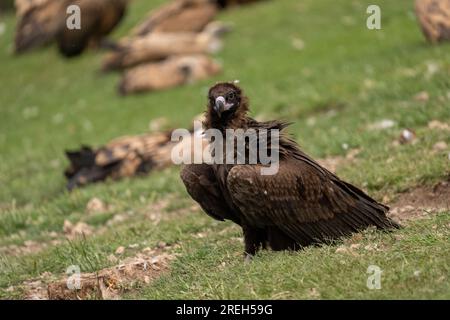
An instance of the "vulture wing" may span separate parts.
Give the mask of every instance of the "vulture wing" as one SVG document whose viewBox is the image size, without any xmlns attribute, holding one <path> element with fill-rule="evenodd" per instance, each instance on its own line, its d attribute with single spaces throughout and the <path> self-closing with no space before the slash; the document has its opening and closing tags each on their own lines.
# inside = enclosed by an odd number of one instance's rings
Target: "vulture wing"
<svg viewBox="0 0 450 320">
<path fill-rule="evenodd" d="M 227 186 L 233 202 L 251 224 L 259 227 L 276 226 L 293 239 L 303 245 L 335 239 L 373 225 L 379 228 L 385 228 L 398 227 L 384 215 L 389 209 L 376 202 L 357 188 L 341 180 L 305 155 L 297 154 L 293 159 L 282 160 L 277 175 L 265 176 L 260 174 L 261 166 L 243 165 L 235 166 L 229 173 L 227 180 Z"/>
<path fill-rule="evenodd" d="M 214 172 L 211 166 L 207 164 L 190 164 L 183 167 L 180 173 L 181 178 L 186 187 L 186 189 L 189 194 L 202 208 L 208 215 L 215 219 L 222 221 L 225 219 L 229 219 L 240 225 L 240 221 L 233 214 L 233 210 L 228 205 L 220 188 Z"/>
</svg>

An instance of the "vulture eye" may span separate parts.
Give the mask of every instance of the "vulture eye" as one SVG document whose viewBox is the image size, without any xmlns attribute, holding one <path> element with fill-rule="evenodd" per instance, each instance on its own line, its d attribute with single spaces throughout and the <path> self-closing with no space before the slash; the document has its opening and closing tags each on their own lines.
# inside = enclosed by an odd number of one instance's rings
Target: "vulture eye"
<svg viewBox="0 0 450 320">
<path fill-rule="evenodd" d="M 229 92 L 231 93 L 228 93 L 226 97 L 227 97 L 227 100 L 234 100 L 235 98 L 236 97 L 234 92 Z"/>
</svg>

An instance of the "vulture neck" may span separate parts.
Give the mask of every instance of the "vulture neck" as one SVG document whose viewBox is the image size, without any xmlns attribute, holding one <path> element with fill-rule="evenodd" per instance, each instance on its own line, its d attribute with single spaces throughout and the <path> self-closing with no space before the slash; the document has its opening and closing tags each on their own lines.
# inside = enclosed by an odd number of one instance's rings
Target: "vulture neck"
<svg viewBox="0 0 450 320">
<path fill-rule="evenodd" d="M 204 125 L 205 129 L 217 129 L 224 133 L 226 129 L 245 129 L 248 127 L 248 123 L 252 120 L 247 116 L 248 108 L 248 103 L 246 98 L 242 98 L 241 102 L 239 106 L 235 112 L 231 114 L 223 114 L 220 118 L 217 113 L 209 106 L 206 113 Z"/>
</svg>

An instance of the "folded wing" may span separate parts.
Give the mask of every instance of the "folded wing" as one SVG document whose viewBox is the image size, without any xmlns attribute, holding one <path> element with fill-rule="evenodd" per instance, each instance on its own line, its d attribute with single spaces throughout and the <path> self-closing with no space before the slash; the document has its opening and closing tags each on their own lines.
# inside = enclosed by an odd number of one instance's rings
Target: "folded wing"
<svg viewBox="0 0 450 320">
<path fill-rule="evenodd" d="M 300 155 L 295 158 L 281 161 L 279 170 L 276 175 L 260 175 L 261 166 L 247 165 L 235 166 L 230 172 L 227 179 L 227 186 L 233 202 L 251 225 L 262 227 L 276 226 L 290 237 L 303 245 L 335 239 L 360 230 L 372 225 L 384 229 L 398 226 L 384 215 L 389 209 L 380 204 L 352 185 L 344 182 L 309 158 Z"/>
</svg>

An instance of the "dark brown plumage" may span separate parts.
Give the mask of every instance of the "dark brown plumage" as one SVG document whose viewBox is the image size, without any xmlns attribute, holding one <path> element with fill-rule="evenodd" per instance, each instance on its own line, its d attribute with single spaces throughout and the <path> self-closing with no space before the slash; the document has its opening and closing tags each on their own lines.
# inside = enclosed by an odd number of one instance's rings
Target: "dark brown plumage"
<svg viewBox="0 0 450 320">
<path fill-rule="evenodd" d="M 425 36 L 430 43 L 436 43 L 450 40 L 450 0 L 416 0 L 415 9 L 418 20 L 422 30 Z"/>
<path fill-rule="evenodd" d="M 181 172 L 181 177 L 189 193 L 200 205 L 206 213 L 218 220 L 230 219 L 243 228 L 246 254 L 252 255 L 259 249 L 269 246 L 274 250 L 298 249 L 309 245 L 328 242 L 372 226 L 382 229 L 397 228 L 397 224 L 385 216 L 389 208 L 371 198 L 358 188 L 340 179 L 302 152 L 294 141 L 282 133 L 279 142 L 279 171 L 274 175 L 260 175 L 261 164 L 244 164 L 240 165 L 226 164 L 193 164 L 184 166 Z M 206 113 L 205 129 L 214 128 L 223 132 L 227 129 L 254 129 L 258 131 L 262 129 L 276 129 L 283 130 L 288 124 L 280 121 L 258 122 L 247 116 L 248 102 L 239 87 L 230 83 L 221 83 L 214 86 L 209 90 L 208 105 Z M 216 104 L 222 97 L 226 100 L 227 110 L 223 111 L 223 104 Z"/>
<path fill-rule="evenodd" d="M 128 0 L 76 0 L 71 2 L 79 6 L 81 13 L 81 28 L 70 30 L 65 28 L 57 36 L 57 41 L 60 52 L 67 57 L 76 56 L 80 54 L 90 45 L 95 46 L 99 46 L 102 39 L 112 31 L 120 22 L 124 16 Z"/>
<path fill-rule="evenodd" d="M 37 47 L 56 41 L 61 54 L 68 57 L 79 55 L 90 45 L 99 45 L 100 41 L 114 29 L 124 16 L 128 0 L 33 0 L 29 3 L 23 0 L 17 2 L 18 19 L 19 18 L 15 39 L 15 53 L 22 53 Z M 81 28 L 71 30 L 66 27 L 66 19 L 69 17 L 66 11 L 69 5 L 75 5 L 79 6 L 81 15 Z"/>
<path fill-rule="evenodd" d="M 232 7 L 230 6 L 244 5 L 259 1 L 262 1 L 260 0 L 215 0 L 217 3 L 219 7 L 223 8 Z"/>
</svg>

